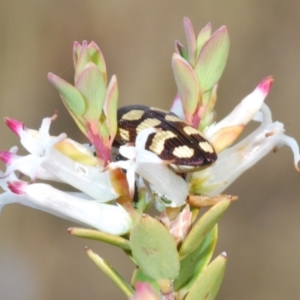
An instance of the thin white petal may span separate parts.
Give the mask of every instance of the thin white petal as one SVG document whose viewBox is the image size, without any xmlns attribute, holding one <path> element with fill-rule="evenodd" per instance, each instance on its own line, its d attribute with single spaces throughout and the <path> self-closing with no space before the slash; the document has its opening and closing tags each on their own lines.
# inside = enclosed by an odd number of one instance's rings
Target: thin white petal
<svg viewBox="0 0 300 300">
<path fill-rule="evenodd" d="M 211 126 L 207 127 L 204 133 L 207 138 L 210 138 L 220 130 L 223 128 L 232 126 L 241 125 L 246 125 L 249 121 L 253 119 L 256 114 L 258 113 L 262 106 L 264 100 L 267 95 L 267 92 L 270 87 L 272 80 L 269 78 L 267 78 L 258 85 L 253 92 L 248 95 L 235 107 L 231 113 L 222 120 L 220 122 L 212 124 Z M 263 84 L 265 81 L 268 85 L 267 91 Z"/>
<path fill-rule="evenodd" d="M 46 170 L 52 173 L 61 180 L 65 182 L 95 199 L 102 202 L 105 202 L 116 199 L 119 195 L 114 189 L 110 181 L 110 175 L 109 171 L 103 171 L 99 168 L 81 164 L 75 161 L 64 155 L 56 149 L 52 148 L 49 152 L 47 158 L 42 165 Z"/>
<path fill-rule="evenodd" d="M 104 232 L 116 235 L 126 234 L 130 229 L 132 225 L 132 220 L 128 213 L 123 208 L 119 206 L 100 203 L 97 201 L 90 201 L 82 199 L 56 189 L 51 186 L 46 184 L 39 183 L 37 184 L 32 184 L 27 186 L 25 190 L 26 200 L 30 202 L 30 206 L 49 213 L 93 227 Z M 25 196 L 17 196 L 18 202 L 27 205 L 29 204 L 20 200 Z"/>
<path fill-rule="evenodd" d="M 275 148 L 279 147 L 286 143 L 291 143 L 284 134 L 284 128 L 282 123 L 275 122 L 264 128 L 261 126 L 251 134 L 236 145 L 225 150 L 219 155 L 218 159 L 214 165 L 207 169 L 192 175 L 195 177 L 205 180 L 203 186 L 208 190 L 207 195 L 214 196 L 221 193 L 237 178 L 244 172 L 255 164 L 267 154 Z M 295 165 L 299 158 L 299 150 L 296 146 L 295 151 L 296 153 L 298 150 L 298 155 L 295 159 Z M 212 189 L 209 191 L 210 185 Z"/>
<path fill-rule="evenodd" d="M 147 163 L 137 163 L 136 172 L 149 182 L 150 184 L 154 186 L 155 191 L 161 196 L 164 196 L 173 202 L 169 206 L 175 207 L 180 206 L 184 204 L 188 194 L 188 188 L 187 184 L 183 178 L 177 175 L 172 171 L 165 165 L 161 164 Z"/>
</svg>

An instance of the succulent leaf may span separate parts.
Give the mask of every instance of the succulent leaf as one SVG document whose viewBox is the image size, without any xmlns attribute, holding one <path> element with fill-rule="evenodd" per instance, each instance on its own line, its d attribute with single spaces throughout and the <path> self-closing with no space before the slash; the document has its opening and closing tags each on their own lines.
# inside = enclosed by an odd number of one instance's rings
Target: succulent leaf
<svg viewBox="0 0 300 300">
<path fill-rule="evenodd" d="M 196 58 L 198 58 L 200 52 L 204 44 L 208 41 L 211 36 L 211 23 L 209 23 L 203 28 L 202 28 L 197 37 L 196 44 Z"/>
<path fill-rule="evenodd" d="M 172 63 L 175 79 L 177 86 L 179 95 L 183 105 L 184 110 L 187 120 L 191 125 L 192 121 L 192 117 L 196 109 L 198 104 L 199 90 L 199 86 L 197 78 L 195 73 L 193 69 L 187 61 L 183 59 L 180 55 L 174 53 Z"/>
<path fill-rule="evenodd" d="M 188 46 L 188 50 L 189 58 L 188 60 L 191 65 L 194 66 L 196 57 L 196 37 L 193 28 L 192 24 L 189 18 L 185 17 L 183 21 L 184 29 Z"/>
<path fill-rule="evenodd" d="M 219 80 L 224 70 L 226 63 L 229 51 L 229 38 L 226 26 L 223 26 L 217 30 L 203 46 L 195 66 L 195 71 L 200 84 L 200 88 L 203 92 L 208 90 L 212 88 Z"/>
<path fill-rule="evenodd" d="M 88 121 L 95 120 L 99 120 L 101 114 L 105 99 L 106 93 L 106 84 L 102 74 L 98 68 L 94 63 L 88 63 L 78 77 L 75 83 L 76 88 L 80 91 L 86 102 L 87 108 L 84 114 L 85 119 L 90 120 Z"/>
<path fill-rule="evenodd" d="M 175 291 L 182 290 L 188 291 L 194 281 L 193 279 L 197 278 L 202 271 L 208 264 L 213 254 L 217 240 L 217 225 L 215 225 L 211 231 L 206 235 L 202 243 L 192 252 L 183 259 L 180 263 L 180 271 L 179 276 L 174 283 L 174 287 Z"/>
<path fill-rule="evenodd" d="M 211 300 L 215 299 L 221 284 L 223 278 L 226 265 L 226 254 L 222 253 L 209 265 L 204 270 L 198 277 L 187 296 L 185 299 L 188 300 Z"/>
<path fill-rule="evenodd" d="M 137 222 L 132 229 L 130 236 L 130 243 L 133 256 L 143 273 L 153 279 L 158 281 L 169 280 L 173 280 L 178 277 L 179 271 L 179 258 L 174 239 L 165 227 L 158 221 L 148 215 L 143 215 Z"/>
<path fill-rule="evenodd" d="M 88 54 L 90 58 L 91 62 L 92 62 L 98 67 L 102 74 L 105 79 L 105 84 L 107 84 L 106 70 L 106 66 L 104 58 L 102 53 L 98 46 L 97 46 L 95 42 L 92 41 L 88 46 Z"/>
<path fill-rule="evenodd" d="M 117 79 L 115 75 L 113 75 L 107 89 L 106 98 L 104 106 L 104 111 L 108 125 L 110 135 L 110 139 L 112 143 L 117 131 L 117 118 L 118 98 L 118 90 Z"/>
<path fill-rule="evenodd" d="M 230 201 L 225 200 L 218 203 L 205 213 L 196 223 L 192 228 L 185 240 L 181 246 L 179 252 L 181 260 L 197 249 L 204 239 L 205 237 L 212 229 L 217 223 L 221 217 L 230 205 Z"/>
<path fill-rule="evenodd" d="M 58 91 L 68 110 L 70 111 L 77 117 L 81 115 L 85 112 L 86 108 L 86 105 L 84 99 L 79 91 L 73 86 L 64 80 L 57 76 L 51 73 L 48 74 L 48 79 L 51 85 Z"/>
</svg>

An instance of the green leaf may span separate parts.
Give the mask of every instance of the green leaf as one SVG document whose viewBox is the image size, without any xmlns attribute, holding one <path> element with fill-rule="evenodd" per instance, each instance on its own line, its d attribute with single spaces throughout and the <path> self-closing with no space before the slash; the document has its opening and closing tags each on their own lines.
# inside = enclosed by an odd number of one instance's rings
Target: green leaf
<svg viewBox="0 0 300 300">
<path fill-rule="evenodd" d="M 121 248 L 125 250 L 131 250 L 129 241 L 126 239 L 119 236 L 114 235 L 102 232 L 97 230 L 81 228 L 77 228 L 73 227 L 68 229 L 68 232 L 73 235 L 77 237 L 101 241 Z"/>
<path fill-rule="evenodd" d="M 85 67 L 90 61 L 90 59 L 88 53 L 88 46 L 87 41 L 83 41 L 82 46 L 78 45 L 79 44 L 74 43 L 73 50 L 73 60 L 75 68 L 75 84 L 82 71 Z"/>
<path fill-rule="evenodd" d="M 86 108 L 84 99 L 81 94 L 75 87 L 64 80 L 57 76 L 52 73 L 48 73 L 48 79 L 50 83 L 59 93 L 65 102 L 66 107 L 67 106 L 68 110 L 73 112 L 76 116 L 80 116 L 84 113 Z"/>
<path fill-rule="evenodd" d="M 104 106 L 104 111 L 109 129 L 110 137 L 111 140 L 113 140 L 116 134 L 117 130 L 117 118 L 118 98 L 118 90 L 117 79 L 115 75 L 113 75 L 107 89 L 106 98 Z"/>
<path fill-rule="evenodd" d="M 101 114 L 105 99 L 106 93 L 106 87 L 105 80 L 102 74 L 97 66 L 93 63 L 88 63 L 78 77 L 75 83 L 76 88 L 80 91 L 86 101 L 87 106 L 87 110 L 85 111 L 84 116 L 88 121 L 95 120 L 99 120 Z"/>
<path fill-rule="evenodd" d="M 132 296 L 134 293 L 134 291 L 130 285 L 126 282 L 124 278 L 119 274 L 104 260 L 98 255 L 94 253 L 91 249 L 87 248 L 86 251 L 91 260 L 100 268 L 107 277 L 111 279 L 122 292 L 128 297 Z"/>
<path fill-rule="evenodd" d="M 179 95 L 182 102 L 185 113 L 189 123 L 192 123 L 192 117 L 196 109 L 198 104 L 199 92 L 199 86 L 197 78 L 195 72 L 187 61 L 183 59 L 180 55 L 175 53 L 173 54 L 172 63 L 173 70 L 176 83 Z"/>
<path fill-rule="evenodd" d="M 174 281 L 174 286 L 175 292 L 183 288 L 188 291 L 195 280 L 202 271 L 208 264 L 213 254 L 217 240 L 217 225 L 215 225 L 213 229 L 206 235 L 202 243 L 191 253 L 184 258 L 180 263 L 180 270 L 179 277 Z"/>
<path fill-rule="evenodd" d="M 88 54 L 90 58 L 91 62 L 93 62 L 100 70 L 105 79 L 105 86 L 107 83 L 106 70 L 106 66 L 104 58 L 102 53 L 98 46 L 97 46 L 95 42 L 92 41 L 88 46 Z"/>
<path fill-rule="evenodd" d="M 188 60 L 191 65 L 194 66 L 196 57 L 196 37 L 193 28 L 192 24 L 189 18 L 185 17 L 183 21 L 184 29 L 186 37 L 188 48 L 189 59 Z"/>
<path fill-rule="evenodd" d="M 218 292 L 224 275 L 226 264 L 226 255 L 227 254 L 223 253 L 217 257 L 199 276 L 193 285 L 185 300 L 214 300 Z"/>
<path fill-rule="evenodd" d="M 199 33 L 197 37 L 196 44 L 196 59 L 197 59 L 199 55 L 204 44 L 208 41 L 211 36 L 211 23 L 208 23 Z"/>
<path fill-rule="evenodd" d="M 130 243 L 133 256 L 137 262 L 138 266 L 142 270 L 144 274 L 155 280 L 161 281 L 164 280 L 173 280 L 178 277 L 179 271 L 179 258 L 174 239 L 166 228 L 158 221 L 148 215 L 143 215 L 137 222 L 132 229 L 130 236 Z"/>
<path fill-rule="evenodd" d="M 212 88 L 219 80 L 224 70 L 226 63 L 229 51 L 229 38 L 226 26 L 222 26 L 221 28 L 217 30 L 203 46 L 195 66 L 195 71 L 200 84 L 200 88 L 203 92 L 208 90 Z"/>
<path fill-rule="evenodd" d="M 192 228 L 180 248 L 179 253 L 181 259 L 182 259 L 194 251 L 201 244 L 205 237 L 212 229 L 217 223 L 221 217 L 230 205 L 231 201 L 225 200 L 218 203 L 208 210 L 197 222 Z"/>
</svg>

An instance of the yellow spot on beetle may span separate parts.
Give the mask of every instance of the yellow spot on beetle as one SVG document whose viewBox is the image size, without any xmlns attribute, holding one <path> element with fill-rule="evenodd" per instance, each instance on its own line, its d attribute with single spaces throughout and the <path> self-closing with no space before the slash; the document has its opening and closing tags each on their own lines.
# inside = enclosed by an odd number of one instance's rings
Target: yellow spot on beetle
<svg viewBox="0 0 300 300">
<path fill-rule="evenodd" d="M 165 120 L 167 121 L 174 122 L 184 122 L 183 120 L 176 116 L 172 115 L 169 115 L 169 114 L 165 116 Z"/>
<path fill-rule="evenodd" d="M 153 118 L 149 118 L 145 119 L 141 124 L 140 123 L 136 129 L 137 133 L 138 133 L 142 130 L 149 128 L 154 127 L 162 123 L 161 122 L 161 121 L 157 119 Z"/>
<path fill-rule="evenodd" d="M 164 145 L 166 140 L 172 138 L 176 137 L 176 133 L 175 135 L 172 131 L 161 131 L 156 133 L 149 148 L 151 151 L 158 155 L 160 155 L 164 149 Z"/>
<path fill-rule="evenodd" d="M 174 147 L 173 154 L 173 155 L 179 158 L 191 158 L 194 154 L 194 149 L 191 148 L 185 145 L 181 146 L 179 146 L 175 148 Z"/>
<path fill-rule="evenodd" d="M 119 128 L 120 135 L 123 140 L 125 141 L 129 141 L 130 139 L 129 131 L 121 128 Z"/>
<path fill-rule="evenodd" d="M 212 145 L 207 142 L 199 142 L 199 147 L 204 151 L 209 153 L 213 153 L 215 152 L 212 146 Z"/>
<path fill-rule="evenodd" d="M 132 110 L 128 112 L 122 116 L 122 120 L 125 120 L 132 121 L 141 119 L 142 115 L 143 117 L 144 111 L 142 110 Z"/>
<path fill-rule="evenodd" d="M 193 127 L 189 126 L 185 126 L 183 129 L 184 132 L 188 135 L 197 134 L 201 136 L 202 138 L 202 135 L 198 130 Z"/>
</svg>

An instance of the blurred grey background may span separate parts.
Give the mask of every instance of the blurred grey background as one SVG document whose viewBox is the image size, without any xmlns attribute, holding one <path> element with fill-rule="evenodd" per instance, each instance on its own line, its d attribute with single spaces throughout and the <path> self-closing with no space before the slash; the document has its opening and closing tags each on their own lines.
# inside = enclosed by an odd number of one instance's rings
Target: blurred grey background
<svg viewBox="0 0 300 300">
<path fill-rule="evenodd" d="M 59 119 L 52 126 L 52 134 L 65 132 L 72 138 L 85 141 L 63 106 L 58 95 L 47 82 L 46 75 L 50 71 L 70 81 L 73 77 L 72 46 L 74 41 L 93 40 L 99 45 L 104 54 L 110 76 L 117 73 L 120 95 L 120 105 L 140 103 L 168 108 L 175 93 L 175 87 L 170 62 L 175 38 L 184 42 L 182 20 L 184 16 L 190 17 L 197 32 L 208 22 L 212 22 L 214 30 L 224 24 L 228 25 L 231 41 L 231 49 L 227 67 L 220 83 L 217 106 L 218 120 L 224 116 L 267 75 L 273 75 L 275 80 L 272 90 L 266 101 L 272 110 L 274 119 L 285 123 L 287 134 L 300 141 L 299 99 L 300 89 L 300 2 L 296 0 L 285 1 L 214 1 L 188 1 L 154 0 L 150 1 L 36 0 L 0 0 L 0 114 L 21 120 L 30 128 L 38 128 L 43 117 L 52 115 L 56 108 L 60 111 Z M 227 192 L 238 195 L 240 200 L 234 203 L 220 223 L 220 235 L 216 254 L 225 250 L 228 254 L 228 266 L 218 299 L 247 300 L 258 299 L 300 299 L 299 273 L 300 269 L 300 175 L 294 170 L 292 154 L 288 148 L 283 148 L 275 154 L 270 154 L 233 184 Z M 87 257 L 84 250 L 86 245 L 105 258 L 128 280 L 134 267 L 119 250 L 102 244 L 72 237 L 65 231 L 73 224 L 50 215 L 17 205 L 10 205 L 3 209 L 0 219 L 0 299 L 44 300 L 57 299 L 124 299 L 124 297 Z M 19 142 L 2 122 L 1 127 L 0 149 L 7 150 Z"/>
</svg>

